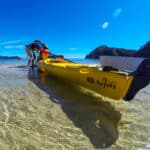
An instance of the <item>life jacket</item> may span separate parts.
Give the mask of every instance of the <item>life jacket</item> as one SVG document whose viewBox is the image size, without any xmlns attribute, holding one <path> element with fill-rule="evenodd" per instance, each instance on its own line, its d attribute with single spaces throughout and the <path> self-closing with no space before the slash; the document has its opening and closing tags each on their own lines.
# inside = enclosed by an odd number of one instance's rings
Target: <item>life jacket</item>
<svg viewBox="0 0 150 150">
<path fill-rule="evenodd" d="M 48 49 L 41 49 L 40 52 L 40 54 L 43 60 L 44 60 L 48 58 L 50 54 Z"/>
</svg>

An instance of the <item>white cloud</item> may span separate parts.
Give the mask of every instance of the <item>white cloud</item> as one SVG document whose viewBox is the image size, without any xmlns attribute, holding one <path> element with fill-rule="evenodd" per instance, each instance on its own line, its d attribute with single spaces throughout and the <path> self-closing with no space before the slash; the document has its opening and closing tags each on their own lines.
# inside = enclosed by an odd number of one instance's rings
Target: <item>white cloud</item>
<svg viewBox="0 0 150 150">
<path fill-rule="evenodd" d="M 24 41 L 20 40 L 8 40 L 0 43 L 0 47 L 6 49 L 23 49 L 24 47 Z"/>
<path fill-rule="evenodd" d="M 10 41 L 1 42 L 0 45 L 1 45 L 14 44 L 24 42 L 21 40 L 8 40 Z"/>
<path fill-rule="evenodd" d="M 121 13 L 122 12 L 122 8 L 118 8 L 114 10 L 113 15 L 114 17 L 118 17 Z"/>
<path fill-rule="evenodd" d="M 108 28 L 109 24 L 106 20 L 102 25 L 103 30 L 104 29 Z"/>
<path fill-rule="evenodd" d="M 24 48 L 24 45 L 5 45 L 4 48 L 7 49 L 14 49 L 12 48 L 16 49 L 20 49 Z"/>
</svg>

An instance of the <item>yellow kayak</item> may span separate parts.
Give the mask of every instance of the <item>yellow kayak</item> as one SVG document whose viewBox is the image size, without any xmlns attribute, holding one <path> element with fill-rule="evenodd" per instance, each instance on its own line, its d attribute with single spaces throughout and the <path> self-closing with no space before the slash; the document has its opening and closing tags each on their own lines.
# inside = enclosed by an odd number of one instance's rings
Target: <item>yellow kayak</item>
<svg viewBox="0 0 150 150">
<path fill-rule="evenodd" d="M 69 82 L 77 83 L 77 84 L 81 85 L 86 88 L 96 92 L 102 95 L 113 99 L 118 100 L 122 99 L 127 93 L 129 89 L 134 77 L 133 76 L 126 73 L 121 72 L 112 70 L 108 71 L 104 71 L 101 67 L 89 65 L 87 65 L 75 63 L 62 59 L 48 58 L 50 59 L 42 60 L 38 62 L 38 66 L 42 71 L 46 72 L 51 75 L 52 75 L 65 79 L 69 80 Z"/>
</svg>

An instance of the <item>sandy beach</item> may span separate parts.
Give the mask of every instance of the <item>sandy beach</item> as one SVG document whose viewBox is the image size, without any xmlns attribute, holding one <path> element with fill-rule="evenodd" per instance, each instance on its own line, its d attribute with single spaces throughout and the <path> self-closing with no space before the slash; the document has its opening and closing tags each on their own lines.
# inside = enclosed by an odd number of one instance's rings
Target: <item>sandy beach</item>
<svg viewBox="0 0 150 150">
<path fill-rule="evenodd" d="M 150 110 L 149 112 L 150 104 L 150 85 L 149 85 L 140 91 L 131 102 L 124 102 L 126 101 L 117 102 L 108 99 L 77 85 L 71 84 L 53 77 L 48 77 L 43 74 L 39 74 L 35 68 L 35 70 L 29 69 L 22 65 L 1 65 L 0 68 L 0 149 L 3 150 L 99 150 L 103 149 L 110 150 L 146 150 L 150 149 Z"/>
</svg>

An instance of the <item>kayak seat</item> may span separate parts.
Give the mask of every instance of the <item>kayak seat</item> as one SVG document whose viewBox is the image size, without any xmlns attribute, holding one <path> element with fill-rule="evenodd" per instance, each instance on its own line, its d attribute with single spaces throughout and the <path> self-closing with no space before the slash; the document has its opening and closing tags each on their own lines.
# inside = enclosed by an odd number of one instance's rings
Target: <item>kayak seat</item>
<svg viewBox="0 0 150 150">
<path fill-rule="evenodd" d="M 119 71 L 119 69 L 109 66 L 103 66 L 102 69 L 104 71 Z"/>
</svg>

